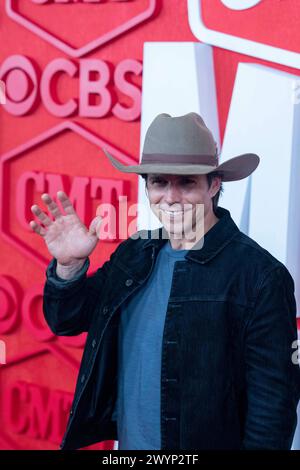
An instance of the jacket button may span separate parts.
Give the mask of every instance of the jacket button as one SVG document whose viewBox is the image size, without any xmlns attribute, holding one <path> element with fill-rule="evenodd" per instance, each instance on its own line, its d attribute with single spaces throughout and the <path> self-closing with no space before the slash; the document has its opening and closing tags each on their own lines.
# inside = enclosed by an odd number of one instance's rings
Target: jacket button
<svg viewBox="0 0 300 470">
<path fill-rule="evenodd" d="M 125 283 L 125 285 L 129 287 L 130 286 L 133 284 L 133 280 L 131 279 L 127 279 Z"/>
<path fill-rule="evenodd" d="M 97 343 L 95 339 L 93 339 L 92 344 L 92 348 L 95 348 Z"/>
<path fill-rule="evenodd" d="M 70 410 L 70 414 L 72 417 L 73 413 L 73 409 Z"/>
<path fill-rule="evenodd" d="M 103 309 L 103 315 L 107 315 L 107 314 L 109 310 L 107 306 L 106 305 Z"/>
<path fill-rule="evenodd" d="M 86 377 L 85 378 L 85 374 L 83 374 L 81 378 L 81 383 L 83 383 L 84 382 Z"/>
</svg>

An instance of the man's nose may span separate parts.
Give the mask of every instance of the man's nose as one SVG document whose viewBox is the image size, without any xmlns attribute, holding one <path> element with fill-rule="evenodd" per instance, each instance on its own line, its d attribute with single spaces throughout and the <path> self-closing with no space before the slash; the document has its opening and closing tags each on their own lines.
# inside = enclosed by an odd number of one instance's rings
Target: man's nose
<svg viewBox="0 0 300 470">
<path fill-rule="evenodd" d="M 169 183 L 166 189 L 165 196 L 165 200 L 168 204 L 172 204 L 176 202 L 180 202 L 181 198 L 181 193 L 177 185 Z"/>
</svg>

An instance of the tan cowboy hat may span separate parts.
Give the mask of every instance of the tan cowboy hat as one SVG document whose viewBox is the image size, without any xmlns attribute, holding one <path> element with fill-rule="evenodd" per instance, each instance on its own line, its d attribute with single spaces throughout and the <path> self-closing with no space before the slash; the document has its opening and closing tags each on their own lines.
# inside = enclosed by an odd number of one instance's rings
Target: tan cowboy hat
<svg viewBox="0 0 300 470">
<path fill-rule="evenodd" d="M 222 172 L 222 181 L 233 181 L 242 179 L 250 175 L 258 166 L 260 159 L 256 154 L 248 153 L 236 156 L 219 165 L 217 149 L 217 145 L 211 132 L 207 127 L 201 116 L 194 112 L 191 112 L 182 116 L 172 117 L 167 113 L 160 114 L 152 121 L 146 133 L 140 165 L 124 165 L 112 156 L 106 149 L 102 148 L 114 167 L 123 172 L 141 174 L 154 173 L 184 175 L 189 174 L 207 174 L 214 171 Z"/>
</svg>

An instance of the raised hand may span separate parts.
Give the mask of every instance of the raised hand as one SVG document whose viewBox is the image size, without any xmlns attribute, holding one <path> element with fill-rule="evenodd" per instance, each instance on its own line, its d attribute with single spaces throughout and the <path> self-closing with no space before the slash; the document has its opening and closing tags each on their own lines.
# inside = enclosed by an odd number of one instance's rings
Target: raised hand
<svg viewBox="0 0 300 470">
<path fill-rule="evenodd" d="M 71 266 L 81 264 L 94 250 L 99 240 L 98 236 L 101 223 L 102 220 L 100 216 L 96 216 L 92 221 L 88 229 L 82 222 L 78 216 L 71 202 L 67 196 L 63 191 L 58 191 L 57 196 L 63 207 L 65 214 L 61 212 L 58 206 L 48 194 L 44 194 L 40 197 L 46 205 L 48 210 L 53 216 L 55 220 L 51 220 L 41 208 L 37 205 L 33 205 L 31 208 L 32 213 L 38 218 L 40 223 L 32 220 L 29 224 L 33 231 L 43 237 L 50 253 L 53 257 L 57 259 L 57 263 L 63 266 Z"/>
</svg>

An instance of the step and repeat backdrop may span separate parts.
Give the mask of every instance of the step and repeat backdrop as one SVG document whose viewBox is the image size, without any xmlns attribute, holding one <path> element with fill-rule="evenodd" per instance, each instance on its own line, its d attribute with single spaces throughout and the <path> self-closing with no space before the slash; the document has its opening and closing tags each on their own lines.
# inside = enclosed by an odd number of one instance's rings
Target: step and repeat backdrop
<svg viewBox="0 0 300 470">
<path fill-rule="evenodd" d="M 41 204 L 41 196 L 45 191 L 55 198 L 58 190 L 63 189 L 70 197 L 82 220 L 89 226 L 99 203 L 114 207 L 118 215 L 120 199 L 125 198 L 129 207 L 137 203 L 146 203 L 144 185 L 137 175 L 123 174 L 112 167 L 101 150 L 103 145 L 123 163 L 132 164 L 139 160 L 146 129 L 157 113 L 165 112 L 175 116 L 194 111 L 200 113 L 213 131 L 223 160 L 247 151 L 261 155 L 261 165 L 250 180 L 226 184 L 220 205 L 229 208 L 238 226 L 288 266 L 295 280 L 297 301 L 299 305 L 300 220 L 298 206 L 300 139 L 300 8 L 296 0 L 0 0 L 0 192 L 0 449 L 58 449 L 66 425 L 86 336 L 55 337 L 45 322 L 42 311 L 42 294 L 46 268 L 50 259 L 42 239 L 30 230 L 28 223 L 32 218 L 30 207 L 35 203 Z M 129 234 L 107 222 L 105 229 L 106 234 L 91 257 L 89 273 L 93 273 Z M 127 225 L 134 229 L 152 227 L 157 223 L 149 214 L 138 210 L 127 213 Z M 116 449 L 116 441 L 106 441 L 91 447 L 99 449 Z M 300 448 L 296 433 L 294 448 Z"/>
</svg>

